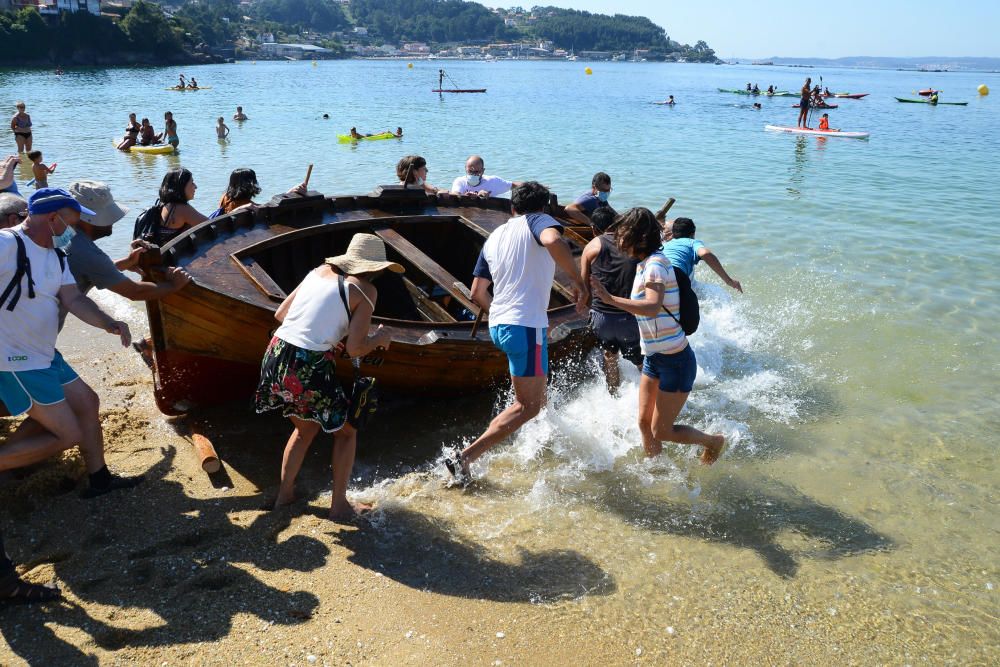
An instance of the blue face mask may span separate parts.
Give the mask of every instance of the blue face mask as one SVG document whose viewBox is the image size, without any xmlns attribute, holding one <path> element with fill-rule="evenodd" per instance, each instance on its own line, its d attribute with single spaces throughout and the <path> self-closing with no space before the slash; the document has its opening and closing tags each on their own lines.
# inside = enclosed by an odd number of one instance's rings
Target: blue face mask
<svg viewBox="0 0 1000 667">
<path fill-rule="evenodd" d="M 600 191 L 596 194 L 601 202 L 607 202 L 609 198 L 610 192 L 606 191 Z"/>
<path fill-rule="evenodd" d="M 467 174 L 467 181 L 468 185 L 474 187 L 480 184 L 482 179 L 481 175 L 477 174 Z"/>
<path fill-rule="evenodd" d="M 60 218 L 60 220 L 65 226 L 64 232 L 58 235 L 53 234 L 52 238 L 54 247 L 65 251 L 71 244 L 72 240 L 76 233 L 76 230 L 71 226 L 67 224 Z"/>
</svg>

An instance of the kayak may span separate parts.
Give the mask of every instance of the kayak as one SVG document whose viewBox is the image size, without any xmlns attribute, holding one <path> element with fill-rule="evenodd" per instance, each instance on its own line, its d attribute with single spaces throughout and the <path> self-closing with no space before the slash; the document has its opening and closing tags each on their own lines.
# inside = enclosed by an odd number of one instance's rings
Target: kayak
<svg viewBox="0 0 1000 667">
<path fill-rule="evenodd" d="M 396 134 L 389 132 L 381 133 L 354 139 L 351 135 L 338 135 L 338 143 L 346 143 L 355 142 L 361 140 L 379 140 L 395 138 L 399 138 Z"/>
<path fill-rule="evenodd" d="M 829 95 L 825 95 L 826 97 L 830 97 L 846 99 L 861 99 L 869 95 L 869 93 L 832 93 Z"/>
<path fill-rule="evenodd" d="M 755 96 L 778 97 L 794 97 L 798 95 L 789 91 L 776 91 L 770 94 L 765 91 L 761 91 L 756 93 L 751 92 L 744 89 L 728 89 L 718 88 L 719 93 L 720 92 Z"/>
<path fill-rule="evenodd" d="M 824 104 L 822 105 L 810 105 L 810 108 L 817 109 L 836 109 L 840 105 L 834 104 Z M 794 104 L 792 108 L 800 108 L 800 104 Z"/>
<path fill-rule="evenodd" d="M 171 91 L 175 91 L 180 92 L 191 91 L 208 90 L 212 88 L 211 86 L 200 86 L 195 88 L 191 88 L 185 87 L 186 88 L 173 87 L 167 88 L 164 90 Z"/>
<path fill-rule="evenodd" d="M 939 92 L 944 92 L 940 90 L 929 89 L 925 89 L 923 90 L 918 91 L 918 94 L 922 96 L 929 96 L 936 92 L 941 93 Z"/>
<path fill-rule="evenodd" d="M 935 103 L 928 100 L 918 99 L 914 99 L 900 98 L 896 97 L 897 101 L 904 103 L 918 103 L 934 105 L 953 105 L 964 106 L 968 105 L 968 102 L 942 102 L 940 101 Z"/>
<path fill-rule="evenodd" d="M 136 144 L 130 147 L 128 152 L 158 155 L 163 154 L 173 154 L 176 148 L 170 144 L 159 144 L 144 146 Z M 120 140 L 112 140 L 113 145 L 117 146 Z"/>
<path fill-rule="evenodd" d="M 803 128 L 783 126 L 766 125 L 765 129 L 771 131 L 776 131 L 792 133 L 832 137 L 863 139 L 869 139 L 870 133 L 866 132 L 850 132 L 839 130 L 822 130 Z"/>
</svg>

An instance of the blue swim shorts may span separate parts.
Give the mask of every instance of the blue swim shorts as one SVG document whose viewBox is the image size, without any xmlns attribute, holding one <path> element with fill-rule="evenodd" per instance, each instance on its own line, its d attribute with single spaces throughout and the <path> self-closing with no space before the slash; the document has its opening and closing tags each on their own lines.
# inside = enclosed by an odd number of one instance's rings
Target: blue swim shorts
<svg viewBox="0 0 1000 667">
<path fill-rule="evenodd" d="M 71 383 L 79 377 L 63 358 L 57 349 L 52 362 L 48 368 L 28 371 L 0 371 L 0 399 L 6 406 L 11 416 L 17 416 L 26 412 L 35 405 L 52 405 L 65 400 L 63 386 Z"/>
<path fill-rule="evenodd" d="M 647 376 L 658 380 L 660 391 L 673 393 L 678 392 L 688 393 L 692 390 L 697 371 L 697 364 L 696 357 L 690 345 L 683 350 L 673 354 L 666 354 L 658 353 L 646 356 L 643 363 L 642 373 Z"/>
<path fill-rule="evenodd" d="M 509 363 L 510 374 L 514 377 L 547 377 L 548 369 L 547 342 L 547 328 L 534 328 L 517 325 L 497 325 L 490 327 L 490 335 L 494 345 L 507 355 Z"/>
</svg>

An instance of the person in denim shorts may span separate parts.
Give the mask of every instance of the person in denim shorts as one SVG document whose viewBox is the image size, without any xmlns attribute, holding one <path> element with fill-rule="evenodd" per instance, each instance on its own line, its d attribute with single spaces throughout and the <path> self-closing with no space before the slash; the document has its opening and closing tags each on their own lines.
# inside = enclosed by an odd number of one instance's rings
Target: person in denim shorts
<svg viewBox="0 0 1000 667">
<path fill-rule="evenodd" d="M 661 227 L 652 212 L 644 208 L 633 208 L 626 212 L 615 222 L 615 239 L 620 250 L 639 261 L 630 298 L 614 296 L 595 278 L 591 277 L 591 286 L 596 297 L 635 315 L 641 335 L 640 345 L 645 358 L 643 364 L 639 390 L 639 425 L 647 457 L 657 456 L 662 450 L 662 440 L 702 446 L 701 463 L 711 465 L 723 454 L 726 442 L 722 435 L 705 433 L 693 427 L 675 422 L 692 389 L 697 372 L 696 358 L 679 323 L 670 313 L 679 314 L 679 292 L 673 267 L 661 251 Z"/>
</svg>

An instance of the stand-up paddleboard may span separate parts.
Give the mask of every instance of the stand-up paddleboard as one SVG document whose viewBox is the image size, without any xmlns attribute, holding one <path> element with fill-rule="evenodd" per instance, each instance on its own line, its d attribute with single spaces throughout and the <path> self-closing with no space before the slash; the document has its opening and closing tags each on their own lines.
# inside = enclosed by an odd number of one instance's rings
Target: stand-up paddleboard
<svg viewBox="0 0 1000 667">
<path fill-rule="evenodd" d="M 819 105 L 810 104 L 810 109 L 834 109 L 838 108 L 839 104 L 825 104 Z M 798 103 L 792 105 L 793 108 L 800 108 L 800 104 Z"/>
<path fill-rule="evenodd" d="M 897 101 L 903 103 L 914 103 L 934 105 L 949 105 L 964 106 L 968 105 L 968 102 L 941 102 L 943 101 L 934 102 L 923 99 L 916 99 L 900 98 L 896 97 Z"/>
<path fill-rule="evenodd" d="M 814 135 L 818 136 L 861 139 L 869 139 L 870 133 L 866 132 L 851 132 L 839 130 L 823 130 L 783 126 L 766 125 L 765 129 L 771 131 L 775 131 L 799 134 Z"/>
</svg>

